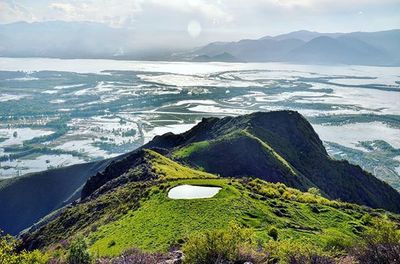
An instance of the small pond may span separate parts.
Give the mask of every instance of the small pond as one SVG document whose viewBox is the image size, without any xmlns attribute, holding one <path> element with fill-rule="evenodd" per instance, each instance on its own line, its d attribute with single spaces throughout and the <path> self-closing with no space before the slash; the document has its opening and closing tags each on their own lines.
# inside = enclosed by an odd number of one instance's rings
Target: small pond
<svg viewBox="0 0 400 264">
<path fill-rule="evenodd" d="M 206 198 L 210 198 L 216 195 L 221 189 L 220 187 L 203 186 L 187 185 L 178 185 L 180 186 L 173 187 L 168 193 L 168 197 L 172 199 L 191 199 Z"/>
</svg>

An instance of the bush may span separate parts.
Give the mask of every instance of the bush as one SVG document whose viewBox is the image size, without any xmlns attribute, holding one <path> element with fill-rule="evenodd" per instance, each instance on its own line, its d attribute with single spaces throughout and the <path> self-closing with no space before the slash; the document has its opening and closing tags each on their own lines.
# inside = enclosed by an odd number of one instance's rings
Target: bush
<svg viewBox="0 0 400 264">
<path fill-rule="evenodd" d="M 264 262 L 265 254 L 255 252 L 252 248 L 253 241 L 252 239 L 253 235 L 250 231 L 242 229 L 237 224 L 230 224 L 228 230 L 218 230 L 206 231 L 189 237 L 183 247 L 183 251 L 185 255 L 185 262 L 192 264 L 221 263 L 243 263 L 247 261 L 254 263 L 260 263 Z"/>
<path fill-rule="evenodd" d="M 111 240 L 108 244 L 108 247 L 112 247 L 112 246 L 116 245 L 116 241 L 115 240 Z"/>
<path fill-rule="evenodd" d="M 305 241 L 303 242 L 291 240 L 286 240 L 278 241 L 270 240 L 265 246 L 265 250 L 271 253 L 269 257 L 269 263 L 307 263 L 333 263 L 331 262 L 323 262 L 326 260 L 331 260 L 330 256 L 325 253 L 318 247 L 314 245 L 310 244 Z M 315 260 L 317 262 L 312 262 Z"/>
<path fill-rule="evenodd" d="M 16 251 L 17 244 L 17 240 L 13 237 L 9 235 L 3 235 L 2 231 L 0 231 L 0 263 L 9 264 L 44 264 L 49 261 L 49 257 L 38 250 L 30 251 L 26 251 L 24 250 L 20 252 Z"/>
<path fill-rule="evenodd" d="M 326 256 L 313 255 L 307 256 L 302 255 L 298 256 L 290 256 L 288 262 L 290 264 L 335 264 L 337 263 L 334 258 Z"/>
<path fill-rule="evenodd" d="M 273 226 L 273 227 L 270 228 L 268 232 L 268 235 L 274 239 L 276 241 L 278 238 L 278 232 L 277 228 Z"/>
<path fill-rule="evenodd" d="M 352 250 L 352 254 L 360 263 L 371 264 L 385 264 L 400 263 L 400 231 L 398 226 L 394 223 L 385 219 L 374 219 L 370 222 L 372 226 L 364 231 L 361 235 L 363 238 L 359 244 Z"/>
<path fill-rule="evenodd" d="M 262 187 L 259 191 L 260 194 L 270 198 L 277 198 L 281 196 L 280 192 L 276 189 L 271 187 Z"/>
<path fill-rule="evenodd" d="M 11 236 L 7 235 L 3 236 L 1 232 L 0 237 L 0 263 L 17 263 L 17 256 L 15 250 L 16 244 L 16 240 Z"/>
<path fill-rule="evenodd" d="M 318 188 L 312 187 L 310 188 L 309 188 L 307 192 L 315 196 L 321 196 L 320 190 Z"/>
<path fill-rule="evenodd" d="M 370 225 L 372 221 L 372 216 L 370 214 L 366 213 L 360 218 L 361 223 L 364 225 Z"/>
<path fill-rule="evenodd" d="M 89 254 L 87 250 L 87 245 L 83 239 L 79 238 L 72 242 L 68 253 L 67 260 L 69 264 L 89 264 L 91 263 L 91 259 Z"/>
<path fill-rule="evenodd" d="M 49 256 L 45 254 L 38 250 L 33 250 L 35 251 L 23 251 L 20 253 L 19 262 L 21 264 L 41 264 L 48 263 L 49 260 Z"/>
<path fill-rule="evenodd" d="M 101 258 L 96 260 L 96 264 L 147 264 L 162 263 L 166 263 L 167 260 L 171 257 L 167 255 L 169 254 L 155 253 L 151 253 L 143 252 L 138 249 L 134 248 L 125 252 L 121 256 L 113 258 Z"/>
</svg>

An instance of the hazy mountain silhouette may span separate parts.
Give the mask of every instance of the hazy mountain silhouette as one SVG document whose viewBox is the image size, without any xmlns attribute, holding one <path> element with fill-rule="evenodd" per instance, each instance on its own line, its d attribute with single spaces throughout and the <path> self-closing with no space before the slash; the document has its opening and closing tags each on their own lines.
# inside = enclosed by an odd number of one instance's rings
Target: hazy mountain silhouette
<svg viewBox="0 0 400 264">
<path fill-rule="evenodd" d="M 382 65 L 387 66 L 400 65 L 400 52 L 398 48 L 400 45 L 400 30 L 394 30 L 375 32 L 333 33 L 323 33 L 304 31 L 305 30 L 279 35 L 274 37 L 268 36 L 255 40 L 242 40 L 235 42 L 221 42 L 211 43 L 195 50 L 190 53 L 193 56 L 207 55 L 211 56 L 225 52 L 229 52 L 233 56 L 243 61 L 254 62 L 280 61 L 285 62 L 328 64 L 347 64 L 370 65 Z"/>
<path fill-rule="evenodd" d="M 43 57 L 66 58 L 102 58 L 148 60 L 178 60 L 201 61 L 220 61 L 231 62 L 235 61 L 264 62 L 277 61 L 303 63 L 336 64 L 381 65 L 387 66 L 400 65 L 400 30 L 394 30 L 375 32 L 334 33 L 322 33 L 303 30 L 275 36 L 266 36 L 259 39 L 246 39 L 233 42 L 214 42 L 191 51 L 176 53 L 179 49 L 173 50 L 174 43 L 163 43 L 158 46 L 148 47 L 142 43 L 139 35 L 132 29 L 110 27 L 104 24 L 88 22 L 47 21 L 34 23 L 20 22 L 0 25 L 0 56 L 9 57 Z"/>
</svg>

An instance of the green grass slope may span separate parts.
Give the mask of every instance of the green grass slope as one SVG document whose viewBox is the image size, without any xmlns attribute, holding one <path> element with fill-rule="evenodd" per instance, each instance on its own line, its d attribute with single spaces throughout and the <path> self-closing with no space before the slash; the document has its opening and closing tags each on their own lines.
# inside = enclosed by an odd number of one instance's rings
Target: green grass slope
<svg viewBox="0 0 400 264">
<path fill-rule="evenodd" d="M 358 235 L 365 227 L 362 218 L 366 213 L 379 218 L 384 212 L 352 204 L 329 200 L 318 195 L 304 192 L 287 187 L 283 184 L 268 183 L 259 179 L 248 179 L 222 178 L 181 165 L 162 155 L 150 150 L 142 151 L 144 167 L 149 169 L 132 171 L 129 180 L 119 181 L 114 178 L 114 184 L 106 185 L 92 193 L 87 199 L 66 208 L 54 219 L 33 231 L 22 236 L 24 248 L 39 248 L 62 255 L 69 241 L 81 236 L 85 237 L 91 253 L 98 256 L 116 256 L 133 246 L 148 251 L 166 251 L 172 247 L 182 244 L 189 236 L 197 232 L 214 229 L 225 229 L 231 221 L 237 223 L 244 228 L 254 230 L 260 242 L 272 239 L 268 234 L 271 227 L 276 227 L 281 240 L 292 239 L 316 245 L 324 250 L 330 250 L 329 245 L 335 239 L 342 241 L 356 239 Z M 223 189 L 213 198 L 186 200 L 175 200 L 168 198 L 168 191 L 173 187 L 183 184 L 218 186 Z M 398 221 L 398 215 L 386 214 L 392 219 Z"/>
</svg>

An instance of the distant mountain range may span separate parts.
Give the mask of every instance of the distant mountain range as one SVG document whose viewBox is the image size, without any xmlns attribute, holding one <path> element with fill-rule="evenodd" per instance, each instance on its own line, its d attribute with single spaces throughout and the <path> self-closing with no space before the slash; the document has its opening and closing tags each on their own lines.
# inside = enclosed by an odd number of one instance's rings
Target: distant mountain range
<svg viewBox="0 0 400 264">
<path fill-rule="evenodd" d="M 114 28 L 99 23 L 83 22 L 48 21 L 31 23 L 21 22 L 0 25 L 0 56 L 7 57 L 41 57 L 64 58 L 95 58 L 149 60 L 216 61 L 227 62 L 284 62 L 314 64 L 346 64 L 392 66 L 400 66 L 400 29 L 374 32 L 334 33 L 321 33 L 302 30 L 280 35 L 274 37 L 268 36 L 257 39 L 246 39 L 233 42 L 214 42 L 202 47 L 188 51 L 183 50 L 182 46 L 173 49 L 162 43 L 157 47 L 148 47 L 141 42 L 141 38 L 134 29 Z"/>
<path fill-rule="evenodd" d="M 379 65 L 384 66 L 389 66 L 400 65 L 400 30 L 388 30 L 390 31 L 370 32 L 338 33 L 322 33 L 306 31 L 298 31 L 273 37 L 268 36 L 254 40 L 247 39 L 234 42 L 215 42 L 189 52 L 177 56 L 189 60 L 196 60 L 200 56 L 206 56 L 210 57 L 210 61 L 214 60 L 215 56 L 222 54 L 230 55 L 238 61 L 257 62 L 271 62 L 275 61 L 300 63 L 333 64 Z"/>
<path fill-rule="evenodd" d="M 138 60 L 145 59 L 164 59 L 168 57 L 171 52 L 168 48 L 153 50 L 143 46 L 137 39 L 139 38 L 134 30 L 122 28 L 114 28 L 104 24 L 92 22 L 47 21 L 30 23 L 24 22 L 19 22 L 8 24 L 0 24 L 0 56 L 5 57 L 39 57 L 60 58 L 103 59 L 134 59 Z"/>
</svg>

